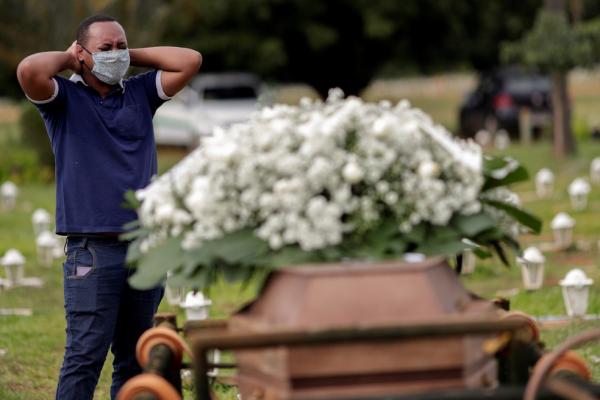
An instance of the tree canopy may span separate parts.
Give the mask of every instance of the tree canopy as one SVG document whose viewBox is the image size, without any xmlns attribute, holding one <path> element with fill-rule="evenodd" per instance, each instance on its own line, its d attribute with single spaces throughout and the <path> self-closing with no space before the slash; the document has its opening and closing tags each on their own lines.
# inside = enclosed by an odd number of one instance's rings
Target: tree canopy
<svg viewBox="0 0 600 400">
<path fill-rule="evenodd" d="M 173 3 L 166 25 L 163 40 L 200 49 L 205 56 L 204 68 L 208 70 L 239 69 L 250 70 L 270 79 L 308 82 L 324 94 L 331 86 L 339 86 L 349 93 L 358 93 L 376 74 L 427 73 L 443 70 L 462 68 L 486 69 L 498 64 L 498 45 L 501 40 L 516 39 L 531 26 L 533 13 L 541 5 L 539 0 L 485 2 L 474 0 L 405 0 L 398 2 L 383 0 L 254 0 L 206 0 L 200 1 L 178 0 Z"/>
<path fill-rule="evenodd" d="M 515 40 L 531 27 L 536 10 L 541 6 L 541 0 L 514 0 L 492 1 L 468 0 L 327 0 L 54 0 L 50 3 L 31 0 L 0 0 L 3 12 L 0 16 L 0 96 L 16 92 L 15 68 L 20 59 L 33 52 L 66 49 L 73 39 L 78 22 L 86 16 L 96 13 L 108 13 L 120 20 L 126 29 L 131 47 L 159 44 L 189 46 L 202 52 L 205 60 L 203 71 L 244 70 L 255 72 L 267 80 L 307 82 L 323 93 L 330 87 L 339 86 L 349 93 L 357 93 L 375 76 L 463 69 L 486 69 L 498 64 L 499 43 L 504 40 Z"/>
<path fill-rule="evenodd" d="M 501 57 L 504 62 L 516 62 L 547 73 L 558 72 L 566 72 L 578 66 L 589 67 L 596 65 L 600 60 L 600 18 L 595 19 L 572 26 L 565 13 L 547 10 L 541 10 L 538 14 L 533 28 L 518 41 L 503 43 Z"/>
<path fill-rule="evenodd" d="M 577 66 L 590 67 L 597 65 L 600 60 L 600 17 L 584 22 L 579 22 L 577 18 L 573 18 L 574 22 L 569 21 L 564 5 L 559 1 L 548 1 L 545 8 L 539 11 L 532 29 L 517 41 L 505 43 L 502 48 L 502 57 L 505 62 L 515 62 L 551 75 L 553 84 L 552 90 L 554 149 L 556 155 L 563 156 L 576 153 L 576 143 L 572 133 L 571 122 L 571 106 L 567 88 L 568 84 L 567 72 Z"/>
</svg>

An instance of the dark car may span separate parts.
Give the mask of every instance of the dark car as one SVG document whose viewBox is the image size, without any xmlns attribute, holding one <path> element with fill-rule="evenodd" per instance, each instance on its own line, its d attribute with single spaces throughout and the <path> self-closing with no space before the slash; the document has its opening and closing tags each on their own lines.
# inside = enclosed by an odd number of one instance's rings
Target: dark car
<svg viewBox="0 0 600 400">
<path fill-rule="evenodd" d="M 525 71 L 516 67 L 505 67 L 492 72 L 482 74 L 475 90 L 467 96 L 460 108 L 459 117 L 459 134 L 464 137 L 473 137 L 479 130 L 483 129 L 493 132 L 502 129 L 506 130 L 513 138 L 519 137 L 519 119 L 525 117 L 528 121 L 535 137 L 539 135 L 543 127 L 550 123 L 552 111 L 551 102 L 551 80 L 546 76 Z M 530 111 L 525 115 L 521 113 L 526 110 Z"/>
</svg>

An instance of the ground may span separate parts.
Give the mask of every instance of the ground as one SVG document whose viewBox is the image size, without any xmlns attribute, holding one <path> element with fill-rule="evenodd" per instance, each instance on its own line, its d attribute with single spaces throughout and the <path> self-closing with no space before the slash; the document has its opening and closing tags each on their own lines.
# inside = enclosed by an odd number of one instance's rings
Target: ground
<svg viewBox="0 0 600 400">
<path fill-rule="evenodd" d="M 32 211 L 39 207 L 54 210 L 54 188 L 52 184 L 30 184 L 22 185 L 17 210 L 10 213 L 0 213 L 0 254 L 13 247 L 21 250 L 27 259 L 26 276 L 40 276 L 46 282 L 43 289 L 20 288 L 0 293 L 0 308 L 32 308 L 34 313 L 31 317 L 0 316 L 0 349 L 6 349 L 6 355 L 0 355 L 0 398 L 4 400 L 38 400 L 52 398 L 64 348 L 64 327 L 61 260 L 57 260 L 50 269 L 36 264 L 34 238 L 30 220 Z M 576 235 L 580 248 L 576 251 L 547 254 L 546 278 L 544 287 L 541 291 L 529 292 L 522 290 L 520 271 L 516 264 L 507 269 L 494 260 L 479 262 L 475 273 L 461 278 L 468 289 L 487 298 L 492 298 L 499 294 L 510 298 L 512 308 L 521 310 L 536 316 L 565 315 L 558 282 L 570 268 L 577 267 L 584 269 L 596 282 L 600 283 L 598 242 L 600 237 L 600 188 L 594 185 L 588 209 L 581 212 L 571 212 L 566 191 L 567 184 L 575 177 L 588 175 L 589 161 L 600 154 L 600 143 L 580 136 L 578 157 L 564 161 L 553 159 L 549 142 L 537 143 L 529 147 L 513 146 L 506 152 L 524 163 L 533 174 L 544 165 L 557 173 L 556 195 L 550 200 L 537 200 L 531 180 L 516 187 L 525 207 L 533 211 L 543 219 L 544 227 L 541 236 L 527 236 L 522 239 L 526 245 L 551 241 L 549 222 L 557 211 L 567 211 L 577 220 Z M 380 84 L 388 90 L 394 90 L 392 98 L 408 97 L 414 104 L 422 107 L 438 121 L 453 129 L 457 105 L 474 79 L 462 76 L 398 82 L 393 85 Z M 595 77 L 579 74 L 572 79 L 573 96 L 575 100 L 575 124 L 595 124 L 595 111 L 600 104 L 600 94 Z M 212 317 L 224 317 L 253 296 L 254 286 L 243 291 L 239 288 L 221 284 L 209 294 L 213 301 Z M 543 339 L 551 348 L 566 337 L 594 325 L 589 322 L 575 321 L 563 327 L 543 330 Z M 595 379 L 600 379 L 600 367 L 597 363 L 599 346 L 587 346 L 582 351 L 592 367 Z M 12 111 L 2 111 L 0 115 L 0 146 L 4 132 L 14 131 L 15 117 Z M 102 375 L 96 398 L 102 400 L 107 399 L 110 379 L 110 357 Z M 180 158 L 181 153 L 171 150 L 160 150 L 160 167 L 162 171 Z M 600 314 L 600 292 L 597 284 L 591 289 L 589 314 Z M 381 98 L 383 90 L 376 87 L 365 95 L 372 99 Z M 163 303 L 160 310 L 175 310 Z M 184 314 L 179 313 L 181 322 Z"/>
</svg>

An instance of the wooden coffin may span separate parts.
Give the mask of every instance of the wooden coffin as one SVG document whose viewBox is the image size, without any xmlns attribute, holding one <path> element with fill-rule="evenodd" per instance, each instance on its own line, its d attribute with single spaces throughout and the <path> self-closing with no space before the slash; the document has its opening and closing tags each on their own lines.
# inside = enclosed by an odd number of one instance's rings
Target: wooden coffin
<svg viewBox="0 0 600 400">
<path fill-rule="evenodd" d="M 257 299 L 231 318 L 229 328 L 232 332 L 245 334 L 303 330 L 307 332 L 326 329 L 355 328 L 469 321 L 499 318 L 498 310 L 489 302 L 475 299 L 465 290 L 455 272 L 440 258 L 409 264 L 399 262 L 331 264 L 290 268 L 274 272 L 267 281 Z M 482 343 L 496 334 L 469 334 L 460 336 L 412 337 L 402 339 L 336 343 L 332 344 L 284 346 L 262 349 L 235 351 L 242 399 L 307 399 L 412 393 L 440 389 L 486 387 L 496 385 L 496 361 L 482 350 Z"/>
</svg>

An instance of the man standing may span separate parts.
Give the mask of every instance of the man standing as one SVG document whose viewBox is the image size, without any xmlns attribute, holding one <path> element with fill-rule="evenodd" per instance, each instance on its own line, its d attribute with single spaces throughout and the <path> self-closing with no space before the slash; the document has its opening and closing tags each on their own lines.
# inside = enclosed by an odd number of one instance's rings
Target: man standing
<svg viewBox="0 0 600 400">
<path fill-rule="evenodd" d="M 36 105 L 44 119 L 56 161 L 56 229 L 58 234 L 67 235 L 67 258 L 64 264 L 64 288 L 66 319 L 66 347 L 56 394 L 58 400 L 91 400 L 109 347 L 114 355 L 111 395 L 113 399 L 125 381 L 141 371 L 135 359 L 135 346 L 138 338 L 149 327 L 162 295 L 162 288 L 143 291 L 134 290 L 126 283 L 131 271 L 124 266 L 127 243 L 119 241 L 118 236 L 126 223 L 136 219 L 136 212 L 122 208 L 125 191 L 145 187 L 156 172 L 156 153 L 153 133 L 152 118 L 157 108 L 184 87 L 197 72 L 202 62 L 202 56 L 195 50 L 174 47 L 128 48 L 125 31 L 117 21 L 107 16 L 93 16 L 82 21 L 77 31 L 77 40 L 66 50 L 31 54 L 18 65 L 17 74 L 21 86 L 28 98 Z M 130 64 L 153 69 L 148 72 L 123 80 Z M 69 80 L 56 75 L 65 69 L 75 72 Z"/>
</svg>

